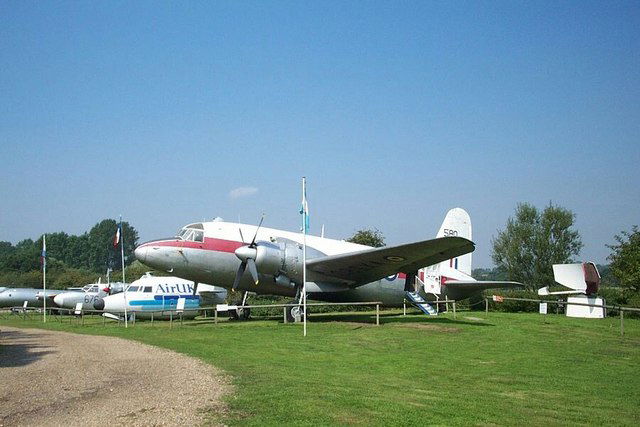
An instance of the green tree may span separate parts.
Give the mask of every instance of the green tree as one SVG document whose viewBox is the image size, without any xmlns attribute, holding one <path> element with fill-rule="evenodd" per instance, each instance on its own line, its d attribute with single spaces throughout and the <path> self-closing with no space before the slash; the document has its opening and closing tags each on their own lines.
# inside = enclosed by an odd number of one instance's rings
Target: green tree
<svg viewBox="0 0 640 427">
<path fill-rule="evenodd" d="M 613 236 L 618 244 L 611 245 L 607 245 L 613 252 L 607 257 L 611 262 L 610 267 L 612 273 L 624 290 L 625 295 L 633 305 L 640 305 L 640 231 L 637 226 L 632 226 L 632 232 L 622 231 L 620 235 Z"/>
<path fill-rule="evenodd" d="M 104 219 L 93 227 L 87 234 L 86 243 L 81 241 L 87 245 L 87 253 L 84 267 L 88 268 L 93 271 L 104 271 L 109 267 L 115 270 L 121 270 L 121 255 L 120 246 L 114 247 L 113 242 L 117 228 L 117 222 L 112 219 Z M 138 234 L 136 230 L 126 222 L 123 222 L 123 240 L 124 244 L 125 266 L 134 261 L 133 253 L 138 242 Z"/>
<path fill-rule="evenodd" d="M 503 231 L 498 231 L 497 237 L 492 240 L 492 258 L 499 270 L 506 272 L 510 280 L 520 281 L 532 289 L 553 284 L 552 264 L 571 262 L 573 256 L 578 255 L 582 246 L 581 238 L 578 231 L 572 229 L 576 214 L 564 208 L 550 204 L 541 212 L 535 207 L 527 203 L 521 203 L 516 208 L 515 217 L 508 219 L 506 227 Z"/>
<path fill-rule="evenodd" d="M 11 270 L 14 262 L 15 248 L 10 242 L 2 241 L 0 243 L 0 271 L 6 271 Z"/>
<path fill-rule="evenodd" d="M 380 247 L 385 246 L 384 236 L 378 229 L 372 228 L 374 229 L 362 229 L 354 233 L 355 234 L 345 241 L 374 247 Z"/>
</svg>

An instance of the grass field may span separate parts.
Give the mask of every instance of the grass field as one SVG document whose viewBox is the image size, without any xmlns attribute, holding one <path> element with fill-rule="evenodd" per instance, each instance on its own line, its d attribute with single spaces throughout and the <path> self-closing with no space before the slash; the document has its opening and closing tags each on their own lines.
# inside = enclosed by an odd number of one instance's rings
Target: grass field
<svg viewBox="0 0 640 427">
<path fill-rule="evenodd" d="M 374 314 L 366 313 L 313 315 L 309 324 L 309 337 L 303 338 L 301 325 L 285 325 L 275 319 L 234 322 L 195 321 L 169 327 L 168 322 L 141 322 L 126 330 L 113 324 L 103 327 L 101 322 L 90 326 L 49 321 L 47 328 L 94 334 L 115 335 L 171 349 L 194 356 L 223 369 L 234 378 L 235 394 L 229 397 L 230 415 L 211 414 L 212 419 L 234 425 L 317 424 L 413 425 L 436 424 L 446 425 L 491 424 L 509 425 L 591 424 L 640 425 L 640 320 L 625 319 L 625 336 L 621 338 L 619 318 L 596 320 L 574 319 L 553 315 L 462 312 L 455 321 L 449 314 L 434 318 L 414 314 L 406 316 L 394 312 L 382 314 L 382 325 L 376 328 Z M 0 319 L 0 325 L 43 327 L 39 319 L 25 320 L 11 316 Z"/>
</svg>

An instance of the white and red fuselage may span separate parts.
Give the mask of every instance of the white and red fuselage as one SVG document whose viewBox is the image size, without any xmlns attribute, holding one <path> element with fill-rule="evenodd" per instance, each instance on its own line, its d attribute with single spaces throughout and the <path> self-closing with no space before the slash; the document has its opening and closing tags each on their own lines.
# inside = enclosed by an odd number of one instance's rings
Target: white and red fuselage
<svg viewBox="0 0 640 427">
<path fill-rule="evenodd" d="M 256 235 L 256 240 L 267 253 L 261 258 L 259 254 L 256 261 L 260 278 L 259 284 L 255 284 L 249 274 L 244 274 L 237 289 L 256 293 L 294 297 L 297 291 L 296 284 L 302 283 L 302 254 L 303 234 L 244 224 L 226 222 L 218 219 L 214 221 L 190 224 L 182 228 L 176 237 L 145 242 L 136 248 L 135 253 L 138 260 L 156 269 L 168 271 L 177 276 L 197 282 L 208 283 L 231 289 L 241 261 L 236 254 L 237 249 L 248 245 L 245 239 Z M 391 276 L 356 287 L 349 287 L 343 283 L 327 281 L 326 277 L 307 270 L 307 292 L 309 298 L 322 301 L 378 301 L 391 306 L 403 305 L 406 274 L 399 272 Z M 370 247 L 349 242 L 306 235 L 306 260 L 315 258 L 370 250 Z M 422 282 L 420 292 L 430 299 L 447 297 L 446 280 L 441 281 L 439 271 L 442 266 L 438 265 L 418 271 Z M 466 280 L 471 277 L 455 268 L 447 269 L 446 278 Z M 457 266 L 457 258 L 442 264 Z M 470 253 L 468 264 L 470 270 Z"/>
</svg>

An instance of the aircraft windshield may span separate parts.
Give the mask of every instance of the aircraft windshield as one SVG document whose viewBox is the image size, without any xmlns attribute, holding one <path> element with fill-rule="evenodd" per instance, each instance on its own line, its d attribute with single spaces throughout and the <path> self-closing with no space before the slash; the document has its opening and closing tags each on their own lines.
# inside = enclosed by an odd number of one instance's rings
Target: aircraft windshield
<svg viewBox="0 0 640 427">
<path fill-rule="evenodd" d="M 139 286 L 130 286 L 127 288 L 127 292 L 137 292 L 139 288 Z"/>
<path fill-rule="evenodd" d="M 176 237 L 182 240 L 187 241 L 200 242 L 201 244 L 204 240 L 203 228 L 202 224 L 190 224 L 180 230 L 179 231 Z"/>
</svg>

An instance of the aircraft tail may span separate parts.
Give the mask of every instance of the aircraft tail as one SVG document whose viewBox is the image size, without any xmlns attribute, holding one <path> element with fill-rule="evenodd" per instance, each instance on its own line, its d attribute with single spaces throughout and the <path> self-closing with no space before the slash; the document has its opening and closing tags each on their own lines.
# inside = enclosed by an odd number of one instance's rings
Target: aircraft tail
<svg viewBox="0 0 640 427">
<path fill-rule="evenodd" d="M 600 275 L 594 263 L 590 262 L 583 263 L 563 264 L 553 264 L 554 279 L 556 282 L 577 292 L 589 295 L 597 293 L 600 283 Z M 555 294 L 548 292 L 548 286 L 539 290 L 539 294 Z"/>
<path fill-rule="evenodd" d="M 440 237 L 457 236 L 472 240 L 472 229 L 470 216 L 463 208 L 455 208 L 448 211 L 436 237 Z M 440 271 L 451 269 L 457 270 L 471 277 L 472 263 L 472 254 L 470 253 L 439 263 Z"/>
</svg>

